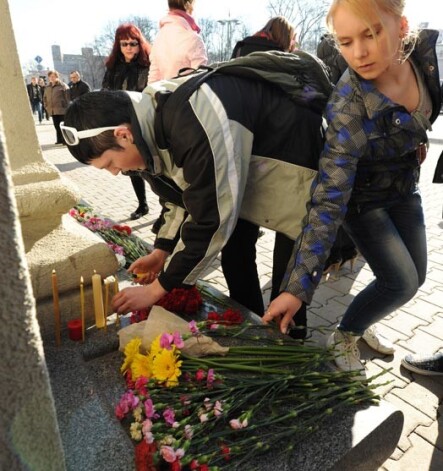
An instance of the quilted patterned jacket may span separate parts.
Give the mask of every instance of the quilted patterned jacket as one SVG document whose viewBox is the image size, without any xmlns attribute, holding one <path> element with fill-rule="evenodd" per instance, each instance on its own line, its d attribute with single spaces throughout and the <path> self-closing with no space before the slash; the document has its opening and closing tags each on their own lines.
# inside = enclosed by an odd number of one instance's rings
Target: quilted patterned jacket
<svg viewBox="0 0 443 471">
<path fill-rule="evenodd" d="M 327 106 L 328 127 L 325 146 L 320 159 L 318 177 L 313 190 L 303 231 L 298 239 L 281 288 L 309 303 L 321 278 L 323 267 L 339 226 L 345 217 L 347 211 L 362 211 L 391 204 L 417 190 L 419 167 L 415 151 L 419 145 L 427 142 L 426 131 L 431 129 L 431 124 L 438 116 L 441 105 L 441 97 L 435 44 L 439 33 L 435 31 L 423 30 L 411 58 L 422 93 L 426 87 L 432 103 L 432 109 L 410 113 L 403 107 L 393 102 L 377 90 L 371 81 L 364 80 L 351 70 L 344 73 L 331 96 Z"/>
</svg>

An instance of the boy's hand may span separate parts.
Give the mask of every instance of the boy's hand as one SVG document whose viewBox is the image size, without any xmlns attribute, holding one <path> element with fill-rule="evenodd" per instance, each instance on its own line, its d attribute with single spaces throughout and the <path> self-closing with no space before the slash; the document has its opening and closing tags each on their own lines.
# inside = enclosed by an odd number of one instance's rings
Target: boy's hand
<svg viewBox="0 0 443 471">
<path fill-rule="evenodd" d="M 133 274 L 134 281 L 140 284 L 149 284 L 153 282 L 161 271 L 169 254 L 161 249 L 156 249 L 150 254 L 142 257 L 132 263 L 127 271 Z"/>
<path fill-rule="evenodd" d="M 164 296 L 167 292 L 160 284 L 157 279 L 154 282 L 147 286 L 125 288 L 113 297 L 112 302 L 113 310 L 119 314 L 123 314 L 134 311 L 144 309 L 151 306 Z"/>
</svg>

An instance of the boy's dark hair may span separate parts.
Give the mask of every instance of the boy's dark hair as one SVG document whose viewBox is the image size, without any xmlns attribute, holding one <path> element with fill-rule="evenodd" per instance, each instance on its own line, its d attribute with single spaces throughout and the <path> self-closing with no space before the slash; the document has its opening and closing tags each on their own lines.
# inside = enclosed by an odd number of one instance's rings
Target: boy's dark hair
<svg viewBox="0 0 443 471">
<path fill-rule="evenodd" d="M 64 125 L 72 127 L 79 131 L 83 130 L 131 123 L 130 115 L 131 113 L 131 101 L 127 93 L 123 91 L 113 91 L 103 90 L 88 93 L 79 97 L 70 104 L 64 116 Z M 117 144 L 116 139 L 112 130 L 101 133 L 96 137 L 80 139 L 79 144 L 75 146 L 66 146 L 75 159 L 85 164 L 89 164 L 92 159 L 100 157 L 106 150 L 112 149 L 119 150 L 123 148 Z"/>
</svg>

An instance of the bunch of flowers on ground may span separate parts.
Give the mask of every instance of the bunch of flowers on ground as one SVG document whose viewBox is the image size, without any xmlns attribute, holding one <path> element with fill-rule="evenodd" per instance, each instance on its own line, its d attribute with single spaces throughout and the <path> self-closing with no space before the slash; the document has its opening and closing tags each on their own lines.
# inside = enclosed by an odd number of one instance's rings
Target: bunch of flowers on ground
<svg viewBox="0 0 443 471">
<path fill-rule="evenodd" d="M 191 315 L 196 314 L 202 305 L 203 301 L 199 290 L 194 286 L 186 289 L 184 288 L 175 288 L 173 289 L 156 302 L 156 305 L 162 307 L 167 310 L 178 314 Z M 131 312 L 130 324 L 140 322 L 147 319 L 150 311 L 150 307 L 145 309 Z"/>
<path fill-rule="evenodd" d="M 317 429 L 323 420 L 343 407 L 377 400 L 369 381 L 360 381 L 354 374 L 328 370 L 324 365 L 331 360 L 331 354 L 324 349 L 268 335 L 270 327 L 257 325 L 228 323 L 223 319 L 226 312 L 202 322 L 190 321 L 189 336 L 199 337 L 203 334 L 219 337 L 228 336 L 241 342 L 244 346 L 231 346 L 226 356 L 197 358 L 186 356 L 182 351 L 186 341 L 177 333 L 165 333 L 154 340 L 148 352 L 141 351 L 141 341 L 135 338 L 126 345 L 122 371 L 125 375 L 127 390 L 116 407 L 116 416 L 128 426 L 132 438 L 136 443 L 136 464 L 138 470 L 190 470 L 247 469 L 252 469 L 251 460 L 258 454 L 285 443 L 286 447 L 282 452 L 289 452 L 294 444 Z"/>
<path fill-rule="evenodd" d="M 70 210 L 69 214 L 81 224 L 93 232 L 99 234 L 116 255 L 125 257 L 124 263 L 126 267 L 139 258 L 149 253 L 149 246 L 143 240 L 132 234 L 132 230 L 130 226 L 116 224 L 110 219 L 100 217 L 93 212 L 91 207 L 79 205 Z"/>
</svg>

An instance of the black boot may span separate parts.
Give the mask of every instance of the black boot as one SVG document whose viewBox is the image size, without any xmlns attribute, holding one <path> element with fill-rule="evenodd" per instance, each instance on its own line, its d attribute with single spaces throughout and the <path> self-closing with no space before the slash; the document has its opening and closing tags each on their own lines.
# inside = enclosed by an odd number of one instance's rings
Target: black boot
<svg viewBox="0 0 443 471">
<path fill-rule="evenodd" d="M 147 204 L 143 204 L 145 205 L 139 205 L 137 209 L 132 213 L 131 212 L 130 219 L 132 220 L 136 220 L 149 213 L 149 208 Z"/>
</svg>

